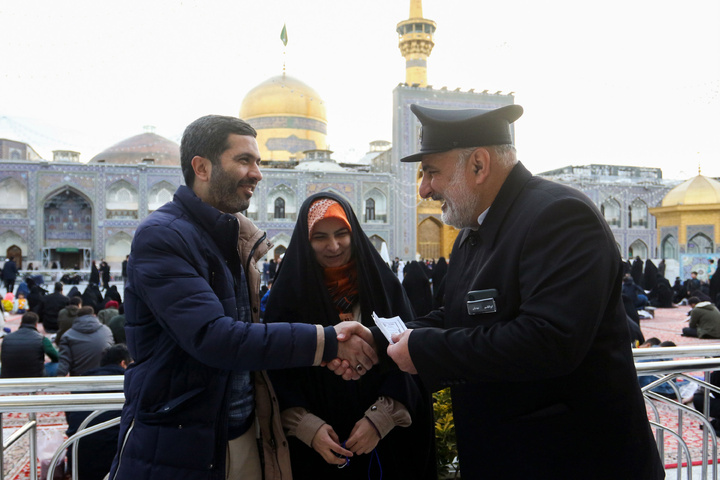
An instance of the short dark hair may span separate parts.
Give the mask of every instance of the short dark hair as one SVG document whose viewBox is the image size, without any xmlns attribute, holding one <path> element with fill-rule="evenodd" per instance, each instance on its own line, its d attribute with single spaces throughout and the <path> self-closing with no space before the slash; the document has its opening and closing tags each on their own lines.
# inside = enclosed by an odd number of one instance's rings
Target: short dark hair
<svg viewBox="0 0 720 480">
<path fill-rule="evenodd" d="M 39 316 L 34 312 L 29 311 L 24 314 L 21 318 L 21 324 L 24 325 L 37 325 L 37 324 L 39 320 Z"/>
<path fill-rule="evenodd" d="M 102 353 L 100 366 L 113 365 L 119 365 L 124 360 L 127 364 L 131 363 L 132 359 L 128 349 L 124 343 L 108 346 Z"/>
<path fill-rule="evenodd" d="M 55 282 L 54 287 L 54 291 L 57 292 L 61 292 L 63 289 L 64 285 L 63 283 L 58 281 L 59 282 Z"/>
<path fill-rule="evenodd" d="M 700 299 L 698 297 L 694 296 L 693 296 L 688 299 L 688 304 L 691 305 L 697 305 L 699 302 L 700 304 Z"/>
<path fill-rule="evenodd" d="M 186 127 L 182 137 L 180 150 L 181 154 L 181 167 L 186 185 L 192 188 L 194 183 L 195 175 L 191 162 L 196 155 L 209 159 L 213 166 L 218 165 L 220 156 L 228 147 L 228 135 L 234 134 L 257 137 L 257 133 L 251 125 L 243 120 L 235 117 L 216 115 L 207 115 L 194 121 Z"/>
<path fill-rule="evenodd" d="M 664 341 L 659 344 L 659 347 L 673 347 L 677 346 L 674 342 L 670 341 Z"/>
<path fill-rule="evenodd" d="M 89 305 L 88 305 L 81 307 L 78 311 L 78 316 L 93 315 L 94 315 L 95 312 L 93 307 Z"/>
<path fill-rule="evenodd" d="M 82 304 L 82 298 L 78 296 L 73 296 L 72 298 L 71 296 L 69 303 L 70 305 L 81 306 Z"/>
</svg>

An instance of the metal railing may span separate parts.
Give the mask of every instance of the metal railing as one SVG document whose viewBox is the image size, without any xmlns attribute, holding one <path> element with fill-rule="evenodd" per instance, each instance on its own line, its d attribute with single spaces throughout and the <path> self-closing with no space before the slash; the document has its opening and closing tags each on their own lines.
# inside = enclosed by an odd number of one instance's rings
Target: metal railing
<svg viewBox="0 0 720 480">
<path fill-rule="evenodd" d="M 90 377 L 51 377 L 12 379 L 0 379 L 0 399 L 0 433 L 3 429 L 1 413 L 25 413 L 29 415 L 28 421 L 3 442 L 0 464 L 0 480 L 5 478 L 4 464 L 5 452 L 27 433 L 29 438 L 30 476 L 31 480 L 37 480 L 37 413 L 77 411 L 94 411 L 87 422 L 96 416 L 95 411 L 120 410 L 124 406 L 123 376 L 92 376 Z M 60 446 L 56 451 L 50 464 L 48 479 L 52 478 L 55 465 L 67 446 L 75 442 L 80 438 L 112 425 L 111 420 L 99 425 L 83 429 L 87 423 L 80 426 L 78 432 Z M 77 469 L 73 467 L 73 479 L 77 480 Z M 84 393 L 63 393 L 81 390 Z M 116 391 L 112 393 L 97 393 L 109 391 Z"/>
<path fill-rule="evenodd" d="M 720 389 L 709 383 L 709 376 L 712 371 L 720 370 L 720 345 L 695 346 L 634 349 L 635 364 L 638 375 L 655 375 L 659 378 L 642 389 L 649 409 L 656 419 L 650 425 L 655 428 L 658 447 L 663 456 L 665 433 L 676 439 L 678 447 L 677 478 L 681 478 L 684 454 L 686 461 L 686 478 L 691 479 L 693 462 L 690 451 L 682 435 L 684 414 L 691 416 L 703 425 L 702 464 L 702 478 L 707 478 L 708 464 L 712 465 L 712 478 L 718 480 L 717 460 L 718 456 L 717 439 L 708 418 L 709 400 L 709 391 L 720 395 Z M 30 479 L 37 480 L 37 413 L 65 411 L 94 411 L 80 426 L 77 432 L 58 447 L 51 461 L 47 479 L 50 480 L 56 463 L 67 447 L 83 437 L 117 424 L 119 418 L 86 428 L 90 421 L 103 411 L 121 409 L 124 404 L 123 376 L 96 376 L 92 377 L 53 377 L 0 380 L 0 413 L 29 413 L 29 420 L 3 442 L 2 458 L 0 462 L 0 480 L 4 479 L 4 454 L 7 449 L 25 435 L 29 435 Z M 671 400 L 652 391 L 658 385 L 668 382 L 674 390 L 677 398 L 681 399 L 680 392 L 672 381 L 677 378 L 683 378 L 696 382 L 705 394 L 704 412 L 699 412 L 677 401 Z M 678 419 L 677 431 L 661 423 L 659 410 L 654 402 L 668 405 L 677 411 Z M 77 448 L 73 448 L 73 479 L 77 479 Z M 687 375 L 692 372 L 704 372 L 706 381 Z M 0 431 L 2 431 L 2 419 L 0 415 Z M 64 393 L 75 391 L 84 393 Z"/>
<path fill-rule="evenodd" d="M 638 375 L 652 375 L 658 378 L 642 388 L 648 407 L 653 413 L 655 421 L 651 421 L 651 426 L 656 429 L 656 439 L 661 458 L 664 456 L 665 434 L 668 433 L 675 438 L 677 446 L 677 462 L 676 477 L 680 480 L 683 467 L 683 453 L 685 456 L 685 466 L 686 478 L 692 479 L 693 459 L 686 441 L 683 437 L 683 419 L 686 414 L 695 419 L 702 425 L 701 478 L 708 479 L 708 465 L 712 465 L 712 479 L 718 480 L 718 444 L 714 429 L 709 420 L 709 396 L 711 391 L 720 396 L 720 388 L 710 384 L 710 373 L 720 369 L 720 344 L 709 345 L 633 349 L 633 354 L 636 361 L 636 368 Z M 683 404 L 681 393 L 674 380 L 679 378 L 695 382 L 704 396 L 703 413 Z M 671 407 L 677 413 L 677 430 L 660 423 L 660 413 L 657 405 L 652 401 Z M 651 391 L 656 387 L 663 384 L 669 384 L 674 391 L 677 401 Z M 692 372 L 704 372 L 704 381 L 688 374 Z"/>
</svg>

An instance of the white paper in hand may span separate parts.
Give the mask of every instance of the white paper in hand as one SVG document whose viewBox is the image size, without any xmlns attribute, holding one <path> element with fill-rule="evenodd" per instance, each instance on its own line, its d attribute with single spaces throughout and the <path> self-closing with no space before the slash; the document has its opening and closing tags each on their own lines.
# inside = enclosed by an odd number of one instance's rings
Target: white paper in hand
<svg viewBox="0 0 720 480">
<path fill-rule="evenodd" d="M 387 339 L 391 345 L 395 343 L 392 340 L 392 335 L 399 334 L 408 329 L 407 328 L 401 318 L 397 316 L 390 318 L 384 318 L 378 317 L 374 311 L 372 315 L 375 323 Z"/>
</svg>

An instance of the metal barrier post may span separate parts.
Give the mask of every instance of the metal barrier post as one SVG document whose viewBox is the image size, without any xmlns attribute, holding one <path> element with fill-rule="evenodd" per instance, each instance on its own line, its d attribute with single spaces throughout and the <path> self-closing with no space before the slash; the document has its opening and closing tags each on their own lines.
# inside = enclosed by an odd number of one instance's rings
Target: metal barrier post
<svg viewBox="0 0 720 480">
<path fill-rule="evenodd" d="M 37 465 L 37 417 L 36 413 L 28 413 L 28 421 L 33 423 L 33 425 L 29 432 L 29 445 L 30 467 L 30 476 L 31 480 L 38 480 Z"/>
</svg>

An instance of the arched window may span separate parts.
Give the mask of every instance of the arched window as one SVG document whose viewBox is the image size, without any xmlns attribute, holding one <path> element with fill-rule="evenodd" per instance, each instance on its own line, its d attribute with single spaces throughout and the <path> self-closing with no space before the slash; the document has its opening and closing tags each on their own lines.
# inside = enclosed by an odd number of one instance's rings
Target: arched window
<svg viewBox="0 0 720 480">
<path fill-rule="evenodd" d="M 388 223 L 388 202 L 386 192 L 376 187 L 366 192 L 363 197 L 364 205 L 364 222 Z"/>
<path fill-rule="evenodd" d="M 668 235 L 661 241 L 662 258 L 667 259 L 677 259 L 677 241 L 674 236 Z"/>
<path fill-rule="evenodd" d="M 285 201 L 282 197 L 278 197 L 275 199 L 274 206 L 274 218 L 277 219 L 284 219 L 285 217 Z"/>
<path fill-rule="evenodd" d="M 628 251 L 630 259 L 636 256 L 643 258 L 648 258 L 648 248 L 646 244 L 640 240 L 635 240 L 630 246 Z"/>
<path fill-rule="evenodd" d="M 109 219 L 134 219 L 138 217 L 138 201 L 139 195 L 135 187 L 125 180 L 121 180 L 111 185 L 107 190 L 106 205 L 106 217 Z"/>
<path fill-rule="evenodd" d="M 698 233 L 688 240 L 687 249 L 689 254 L 708 254 L 713 253 L 713 242 L 706 235 L 702 233 Z"/>
<path fill-rule="evenodd" d="M 648 228 L 648 208 L 646 203 L 638 198 L 636 198 L 628 208 L 629 213 L 628 224 L 630 228 Z"/>
<path fill-rule="evenodd" d="M 292 185 L 280 184 L 273 187 L 269 192 L 264 202 L 266 215 L 268 220 L 282 221 L 287 222 L 296 220 L 297 214 L 297 209 L 296 192 Z"/>
<path fill-rule="evenodd" d="M 607 222 L 611 227 L 620 228 L 621 226 L 621 210 L 620 205 L 618 201 L 612 198 L 605 200 L 601 205 L 601 211 Z"/>
<path fill-rule="evenodd" d="M 26 210 L 28 205 L 28 197 L 26 187 L 20 182 L 14 178 L 8 177 L 0 181 L 0 216 L 14 216 L 12 215 L 7 215 L 11 212 L 2 212 L 2 210 Z"/>
<path fill-rule="evenodd" d="M 375 220 L 375 201 L 373 198 L 369 198 L 366 200 L 365 209 L 365 222 Z"/>
<path fill-rule="evenodd" d="M 177 187 L 166 181 L 161 181 L 154 185 L 150 190 L 148 194 L 148 210 L 153 211 L 173 199 L 173 194 Z"/>
</svg>

